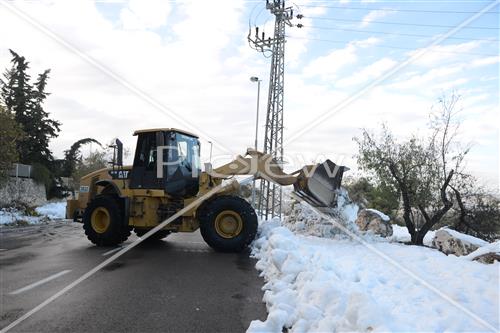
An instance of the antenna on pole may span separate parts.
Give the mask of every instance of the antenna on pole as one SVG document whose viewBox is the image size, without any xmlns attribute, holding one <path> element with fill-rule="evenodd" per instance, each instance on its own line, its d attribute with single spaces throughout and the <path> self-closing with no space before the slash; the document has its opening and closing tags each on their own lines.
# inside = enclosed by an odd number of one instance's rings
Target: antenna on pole
<svg viewBox="0 0 500 333">
<path fill-rule="evenodd" d="M 255 28 L 255 34 L 253 38 L 250 32 L 248 36 L 248 40 L 258 52 L 272 52 L 272 57 L 269 84 L 268 100 L 264 144 L 264 153 L 270 154 L 278 164 L 283 164 L 283 116 L 284 94 L 284 75 L 285 37 L 285 28 L 287 25 L 292 27 L 293 12 L 291 7 L 285 7 L 285 0 L 266 0 L 266 7 L 275 17 L 274 36 L 266 38 L 263 31 L 260 36 L 258 27 Z M 262 179 L 260 186 L 260 196 L 258 202 L 258 210 L 260 211 L 261 217 L 266 219 L 270 217 L 280 216 L 281 213 L 282 191 L 281 187 Z"/>
</svg>

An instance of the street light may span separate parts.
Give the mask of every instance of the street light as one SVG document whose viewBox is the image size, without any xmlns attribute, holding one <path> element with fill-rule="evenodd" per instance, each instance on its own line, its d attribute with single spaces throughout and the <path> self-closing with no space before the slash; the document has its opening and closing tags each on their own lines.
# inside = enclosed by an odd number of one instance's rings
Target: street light
<svg viewBox="0 0 500 333">
<path fill-rule="evenodd" d="M 212 151 L 213 145 L 212 141 L 208 141 L 208 142 L 210 145 L 210 150 L 209 161 L 211 164 L 212 155 Z"/>
<path fill-rule="evenodd" d="M 257 98 L 256 115 L 256 119 L 255 138 L 255 142 L 254 147 L 256 151 L 258 147 L 258 134 L 259 114 L 260 94 L 260 82 L 263 81 L 258 78 L 258 77 L 253 76 L 249 78 L 251 82 L 257 82 L 258 86 L 257 93 Z M 255 179 L 254 177 L 252 188 L 252 204 L 255 209 Z"/>
<path fill-rule="evenodd" d="M 251 82 L 257 82 L 258 86 L 257 94 L 257 98 L 256 117 L 256 121 L 255 140 L 255 150 L 257 150 L 258 138 L 258 130 L 259 114 L 260 94 L 260 82 L 263 81 L 258 78 L 259 77 L 252 76 L 250 79 Z"/>
</svg>

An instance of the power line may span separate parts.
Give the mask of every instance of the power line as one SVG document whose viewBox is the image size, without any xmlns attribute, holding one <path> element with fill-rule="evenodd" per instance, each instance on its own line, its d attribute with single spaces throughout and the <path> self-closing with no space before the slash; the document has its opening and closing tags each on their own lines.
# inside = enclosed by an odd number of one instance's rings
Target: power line
<svg viewBox="0 0 500 333">
<path fill-rule="evenodd" d="M 399 22 L 375 21 L 371 21 L 369 23 L 383 24 L 396 25 L 413 26 L 430 27 L 449 28 L 453 28 L 456 26 L 448 25 L 426 24 L 413 23 Z M 357 22 L 361 24 L 362 20 L 349 19 L 337 18 L 333 18 L 310 16 L 302 16 L 308 18 L 319 20 L 337 21 L 344 22 Z M 499 27 L 483 27 L 467 26 L 462 29 L 468 29 L 489 30 L 499 30 Z"/>
<path fill-rule="evenodd" d="M 287 35 L 288 38 L 305 40 L 325 42 L 332 43 L 341 44 L 345 44 L 353 41 L 339 40 L 334 40 L 314 38 L 310 38 L 293 36 Z M 483 53 L 465 52 L 444 51 L 440 50 L 433 50 L 431 49 L 426 52 L 447 53 L 465 55 L 489 56 L 498 56 L 498 54 L 487 54 Z M 372 45 L 372 47 L 386 48 L 393 49 L 416 51 L 418 49 L 397 46 L 387 45 Z"/>
<path fill-rule="evenodd" d="M 478 12 L 474 11 L 460 11 L 438 10 L 428 10 L 406 9 L 399 9 L 387 8 L 379 9 L 358 7 L 340 6 L 321 5 L 299 4 L 300 7 L 311 7 L 328 8 L 332 8 L 348 10 L 381 10 L 385 11 L 408 12 L 432 13 L 441 14 L 450 13 L 455 14 L 474 14 Z M 483 14 L 499 14 L 500 12 L 496 11 L 492 12 L 490 11 Z"/>
<path fill-rule="evenodd" d="M 391 35 L 404 36 L 412 37 L 431 38 L 435 36 L 418 34 L 401 33 L 382 31 L 365 30 L 361 30 L 345 28 L 326 27 L 316 26 L 311 26 L 299 24 L 296 26 L 300 28 L 305 27 L 314 29 L 329 30 L 335 30 L 355 32 L 362 33 L 370 33 Z M 500 41 L 497 39 L 492 39 L 494 38 L 488 39 L 472 38 L 458 37 L 448 37 L 448 39 L 464 40 L 473 41 Z"/>
</svg>

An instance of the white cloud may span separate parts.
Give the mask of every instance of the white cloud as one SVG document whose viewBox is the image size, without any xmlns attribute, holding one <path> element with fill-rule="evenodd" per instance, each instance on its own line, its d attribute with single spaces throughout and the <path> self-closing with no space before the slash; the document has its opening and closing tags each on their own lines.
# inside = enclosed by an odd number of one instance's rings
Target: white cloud
<svg viewBox="0 0 500 333">
<path fill-rule="evenodd" d="M 368 83 L 370 79 L 376 78 L 392 68 L 398 63 L 396 61 L 390 58 L 383 58 L 365 67 L 351 75 L 349 75 L 341 79 L 337 82 L 337 86 L 342 87 L 350 86 L 362 83 Z"/>
<path fill-rule="evenodd" d="M 500 62 L 500 56 L 493 56 L 489 57 L 482 57 L 484 58 L 475 59 L 470 63 L 470 67 L 472 67 L 472 68 L 484 66 L 496 64 Z"/>
<path fill-rule="evenodd" d="M 165 25 L 167 21 L 167 18 L 171 11 L 171 7 L 170 2 L 159 0 L 130 0 L 127 7 L 122 10 L 120 14 L 121 21 L 125 29 L 151 29 L 158 28 Z"/>
<path fill-rule="evenodd" d="M 304 68 L 303 73 L 306 77 L 318 76 L 327 80 L 336 78 L 340 70 L 344 69 L 348 66 L 357 62 L 358 58 L 357 51 L 360 49 L 366 48 L 377 43 L 378 39 L 372 37 L 364 40 L 350 42 L 342 49 L 335 50 L 324 56 L 320 56 L 312 61 Z"/>
<path fill-rule="evenodd" d="M 439 45 L 428 47 L 420 48 L 409 52 L 406 54 L 410 57 L 425 51 L 413 64 L 425 67 L 435 67 L 445 62 L 448 62 L 453 60 L 462 59 L 464 56 L 463 52 L 468 52 L 472 51 L 476 49 L 484 43 L 481 41 L 472 41 L 468 42 L 461 43 L 455 44 Z"/>
<path fill-rule="evenodd" d="M 391 11 L 381 9 L 379 10 L 374 10 L 369 12 L 368 14 L 363 17 L 359 26 L 363 28 L 368 26 L 372 21 L 375 21 L 388 15 L 392 13 Z"/>
<path fill-rule="evenodd" d="M 402 80 L 399 80 L 390 86 L 395 88 L 402 89 L 411 89 L 424 88 L 430 84 L 435 84 L 438 79 L 442 79 L 451 80 L 451 75 L 459 73 L 464 69 L 464 65 L 458 64 L 450 66 L 446 67 L 438 67 Z"/>
<path fill-rule="evenodd" d="M 333 51 L 326 55 L 318 58 L 314 60 L 305 67 L 303 72 L 305 76 L 310 77 L 315 76 L 319 76 L 325 79 L 332 79 L 337 77 L 339 71 L 347 66 L 356 62 L 358 58 L 356 54 L 356 48 L 353 44 L 348 44 L 345 48 Z"/>
</svg>

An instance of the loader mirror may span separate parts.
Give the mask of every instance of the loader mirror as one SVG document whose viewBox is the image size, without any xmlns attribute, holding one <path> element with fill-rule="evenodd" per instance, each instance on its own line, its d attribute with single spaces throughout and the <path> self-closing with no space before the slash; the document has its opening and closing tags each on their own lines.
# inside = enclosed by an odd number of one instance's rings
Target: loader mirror
<svg viewBox="0 0 500 333">
<path fill-rule="evenodd" d="M 116 165 L 121 166 L 123 166 L 123 146 L 122 142 L 118 139 L 117 138 L 115 142 L 117 150 L 116 159 Z"/>
</svg>

